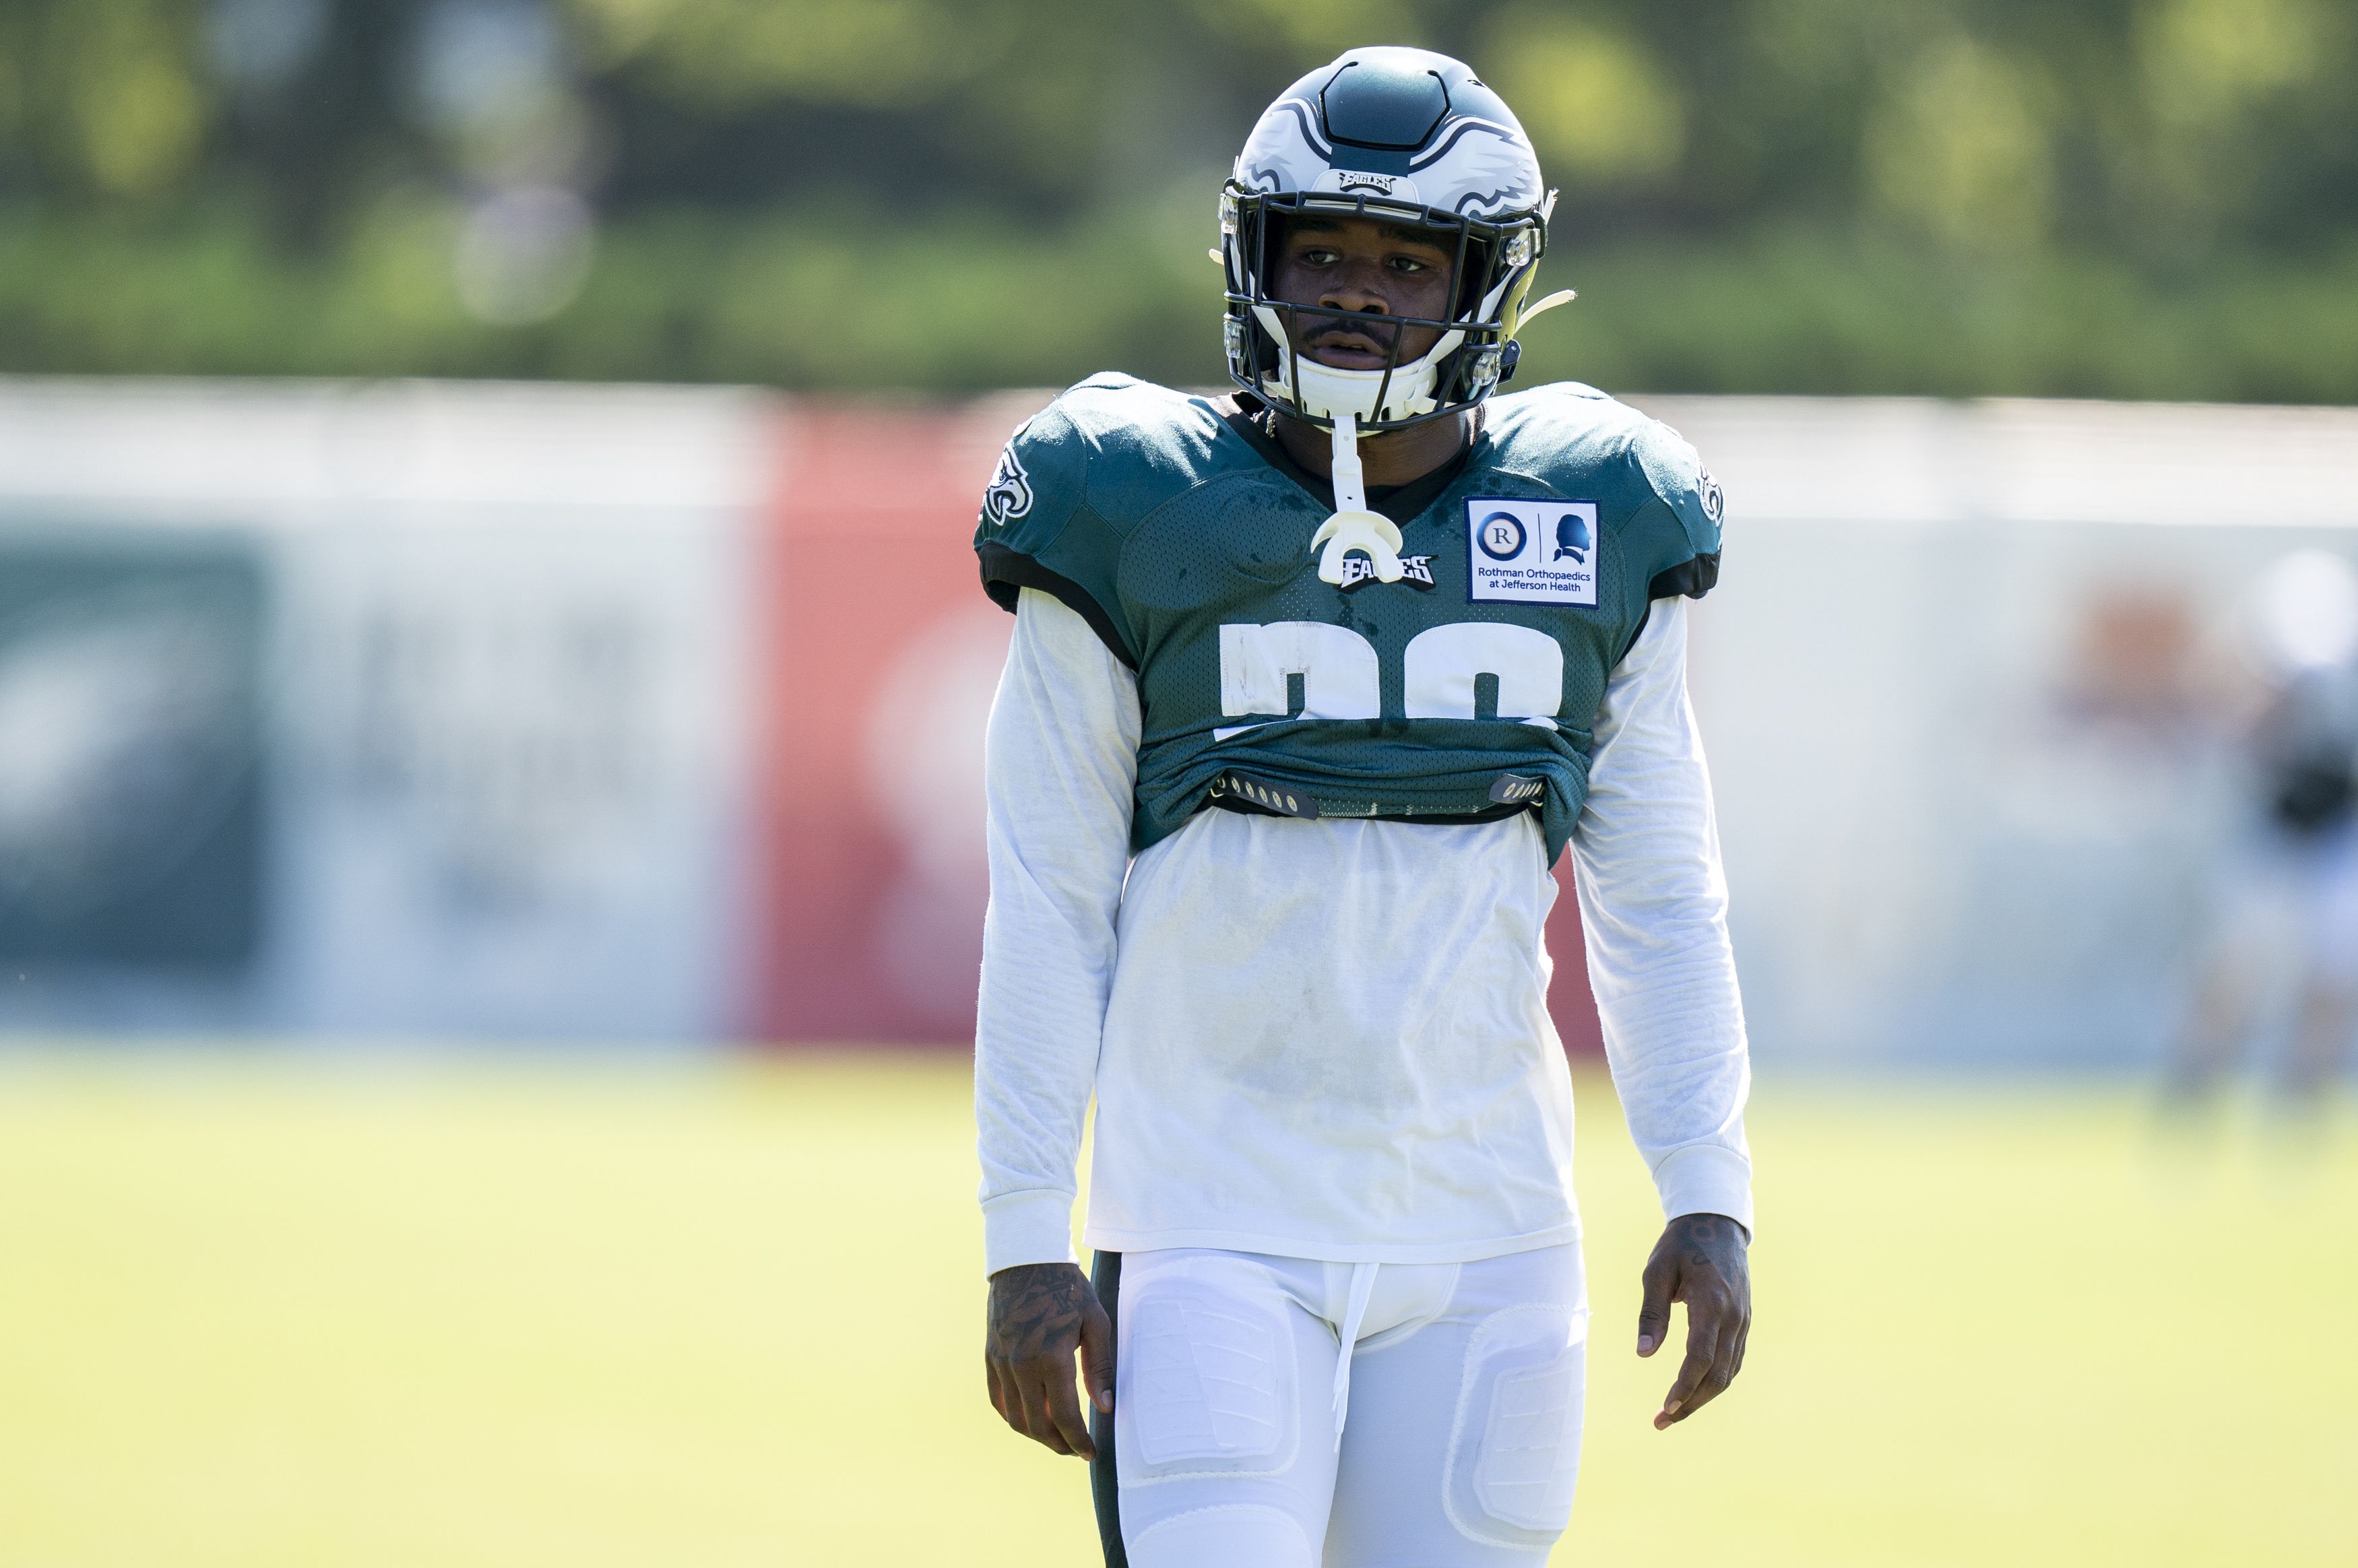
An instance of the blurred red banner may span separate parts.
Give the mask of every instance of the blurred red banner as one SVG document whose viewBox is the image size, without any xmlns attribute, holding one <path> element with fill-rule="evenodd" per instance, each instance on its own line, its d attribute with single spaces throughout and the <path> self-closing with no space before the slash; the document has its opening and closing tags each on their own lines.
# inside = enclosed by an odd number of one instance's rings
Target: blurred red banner
<svg viewBox="0 0 2358 1568">
<path fill-rule="evenodd" d="M 969 543 L 979 497 L 1007 436 L 1043 402 L 1037 395 L 1012 395 L 947 411 L 795 406 L 782 431 L 785 459 L 763 566 L 767 602 L 757 954 L 751 1029 L 767 1041 L 970 1043 L 988 885 L 982 813 L 982 733 L 1012 622 L 982 595 Z M 1567 883 L 1547 934 L 1558 964 L 1549 1001 L 1568 1048 L 1598 1050 L 1599 1029 L 1587 985 L 1575 903 Z"/>
</svg>

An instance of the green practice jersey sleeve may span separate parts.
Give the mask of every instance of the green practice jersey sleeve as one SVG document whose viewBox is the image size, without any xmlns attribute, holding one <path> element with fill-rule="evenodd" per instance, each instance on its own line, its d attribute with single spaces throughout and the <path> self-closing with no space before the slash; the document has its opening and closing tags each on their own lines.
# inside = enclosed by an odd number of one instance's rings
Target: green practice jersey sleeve
<svg viewBox="0 0 2358 1568">
<path fill-rule="evenodd" d="M 1013 613 L 1023 588 L 1044 591 L 1076 611 L 1124 665 L 1135 670 L 1140 663 L 1139 642 L 1125 614 L 1117 585 L 1122 539 L 1089 503 L 1088 489 L 1095 443 L 1068 406 L 1069 394 L 1021 427 L 1006 447 L 982 503 L 975 542 L 984 589 L 1003 608 Z"/>
<path fill-rule="evenodd" d="M 1633 451 L 1660 505 L 1660 513 L 1638 519 L 1638 531 L 1645 535 L 1655 564 L 1649 577 L 1649 598 L 1658 600 L 1682 596 L 1700 599 L 1717 583 L 1725 501 L 1720 487 L 1703 464 L 1694 448 L 1667 426 L 1649 419 L 1633 440 Z"/>
</svg>

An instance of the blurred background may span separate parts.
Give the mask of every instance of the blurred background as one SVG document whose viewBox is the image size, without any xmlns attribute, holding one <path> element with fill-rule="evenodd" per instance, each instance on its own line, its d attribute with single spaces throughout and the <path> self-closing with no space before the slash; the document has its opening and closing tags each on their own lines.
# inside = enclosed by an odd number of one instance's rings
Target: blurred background
<svg viewBox="0 0 2358 1568">
<path fill-rule="evenodd" d="M 1306 67 L 1366 38 L 1412 39 L 1473 60 L 1518 108 L 1563 196 L 1552 272 L 1596 307 L 1554 316 L 1532 345 L 1549 369 L 1618 389 L 1693 392 L 2058 395 L 2349 403 L 2358 393 L 2358 195 L 2353 18 L 2336 0 L 1743 0 L 1582 4 L 1189 0 L 1116 10 L 1078 0 L 14 0 L 0 11 L 0 356 L 18 372 L 451 376 L 751 383 L 822 392 L 1060 386 L 1108 363 L 1182 384 L 1218 378 L 1217 338 L 1203 331 L 1206 211 L 1253 114 Z"/>
<path fill-rule="evenodd" d="M 1720 0 L 1675 4 L 1292 0 L 0 0 L 0 1563 L 1089 1562 L 1079 1474 L 995 1430 L 970 1363 L 981 1286 L 964 1087 L 984 899 L 979 738 L 1011 623 L 977 592 L 967 536 L 999 447 L 1057 387 L 1107 367 L 1188 386 L 1219 381 L 1212 197 L 1258 109 L 1303 71 L 1357 42 L 1415 42 L 1466 57 L 1517 106 L 1562 197 L 1541 285 L 1582 294 L 1531 331 L 1524 376 L 1598 384 L 1681 428 L 1728 492 L 1724 584 L 1694 613 L 1692 687 L 1710 746 L 1760 1093 L 1762 1323 L 1745 1388 L 1693 1428 L 1650 1433 L 1651 1383 L 1600 1329 L 1585 1495 L 1562 1562 L 1654 1551 L 1671 1515 L 1695 1551 L 1806 1563 L 2358 1561 L 2331 1498 L 2358 1465 L 2347 1035 L 2358 1009 L 2358 15 L 2340 0 Z M 1601 1325 L 1628 1318 L 1652 1203 L 1615 1116 L 1566 899 L 1552 1004 L 1582 1076 L 1582 1173 Z"/>
</svg>

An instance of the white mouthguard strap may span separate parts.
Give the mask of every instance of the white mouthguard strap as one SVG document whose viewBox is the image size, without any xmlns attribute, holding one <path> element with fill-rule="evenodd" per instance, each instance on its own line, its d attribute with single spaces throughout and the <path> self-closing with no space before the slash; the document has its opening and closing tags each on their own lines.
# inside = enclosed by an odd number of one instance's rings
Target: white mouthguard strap
<svg viewBox="0 0 2358 1568">
<path fill-rule="evenodd" d="M 1337 513 L 1366 511 L 1363 466 L 1357 447 L 1356 415 L 1347 411 L 1335 415 L 1332 432 L 1332 480 Z"/>
</svg>

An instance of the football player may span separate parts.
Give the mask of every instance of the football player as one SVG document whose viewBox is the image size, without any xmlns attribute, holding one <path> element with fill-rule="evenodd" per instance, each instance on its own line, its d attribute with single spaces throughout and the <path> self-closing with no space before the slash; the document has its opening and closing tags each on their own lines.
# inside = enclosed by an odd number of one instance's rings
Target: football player
<svg viewBox="0 0 2358 1568">
<path fill-rule="evenodd" d="M 2293 1020 L 2277 1085 L 2284 1109 L 2316 1113 L 2338 1076 L 2358 1013 L 2358 574 L 2335 555 L 2311 549 L 2287 555 L 2262 575 L 2244 608 L 2246 650 L 2265 693 L 2241 734 L 2243 799 L 2214 875 L 2212 925 L 2195 991 L 2164 1079 L 2169 1106 L 2190 1111 L 2212 1098 L 2268 1013 L 2289 1011 Z"/>
<path fill-rule="evenodd" d="M 1572 1189 L 1572 1080 L 1546 1009 L 1551 864 L 1570 847 L 1610 1065 L 1670 1223 L 1644 1269 L 1637 1353 L 1651 1355 L 1685 1303 L 1684 1356 L 1654 1424 L 1667 1428 L 1722 1393 L 1742 1366 L 1749 1321 L 1747 1062 L 1708 780 L 1684 682 L 1684 601 L 1713 586 L 1720 551 L 1720 492 L 1677 434 L 1585 385 L 1491 395 L 1513 372 L 1552 202 L 1515 115 L 1464 63 L 1417 49 L 1360 49 L 1303 78 L 1260 116 L 1219 200 L 1230 395 L 1195 397 L 1110 373 L 1077 384 L 1016 434 L 987 493 L 977 541 L 985 589 L 1018 620 L 988 734 L 990 902 L 979 1010 L 976 1088 L 989 1285 L 989 1396 L 1009 1424 L 1055 1451 L 1091 1457 L 1108 1561 L 1153 1568 L 1541 1564 L 1567 1521 L 1576 1468 L 1589 1314 Z M 1076 1162 L 1092 1096 L 1097 1112 L 1084 1276 L 1068 1240 Z"/>
</svg>

